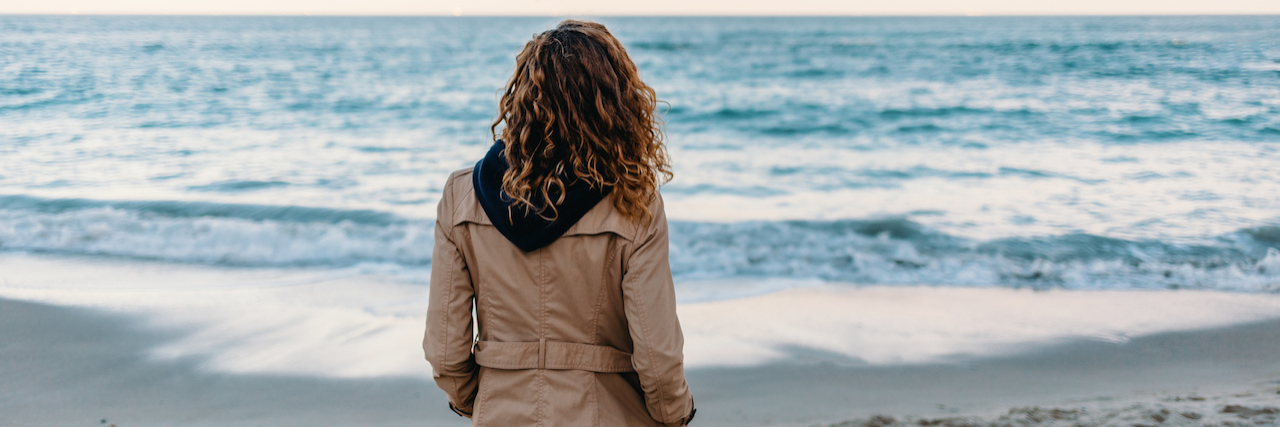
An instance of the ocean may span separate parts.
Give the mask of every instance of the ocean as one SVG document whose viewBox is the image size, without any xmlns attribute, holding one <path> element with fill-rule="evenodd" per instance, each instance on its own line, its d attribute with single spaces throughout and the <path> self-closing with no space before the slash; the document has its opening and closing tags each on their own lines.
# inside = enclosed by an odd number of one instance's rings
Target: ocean
<svg viewBox="0 0 1280 427">
<path fill-rule="evenodd" d="M 918 286 L 1122 291 L 1190 289 L 1252 294 L 1280 294 L 1280 16 L 1204 16 L 1200 17 L 1056 17 L 600 18 L 623 43 L 658 97 L 676 177 L 662 188 L 671 224 L 671 261 L 682 304 L 715 303 L 813 287 Z M 240 318 L 263 300 L 324 325 L 346 312 L 356 330 L 371 322 L 422 322 L 430 267 L 435 206 L 448 173 L 474 165 L 490 144 L 496 101 L 524 41 L 558 22 L 553 18 L 2 16 L 0 20 L 0 296 L 169 314 L 162 324 L 183 324 L 190 311 L 235 294 L 234 311 L 190 322 L 242 326 L 213 330 L 226 336 L 166 350 L 175 355 L 209 352 L 217 342 L 262 340 L 259 351 L 276 351 L 256 327 L 279 312 Z M 228 369 L 293 369 L 297 359 L 252 363 L 226 355 Z"/>
</svg>

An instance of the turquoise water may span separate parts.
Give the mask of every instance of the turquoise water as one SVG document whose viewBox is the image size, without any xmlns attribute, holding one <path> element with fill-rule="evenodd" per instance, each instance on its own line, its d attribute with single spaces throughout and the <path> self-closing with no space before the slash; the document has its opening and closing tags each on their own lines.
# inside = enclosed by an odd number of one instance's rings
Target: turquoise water
<svg viewBox="0 0 1280 427">
<path fill-rule="evenodd" d="M 863 283 L 1090 288 L 1201 288 L 1270 292 L 1280 290 L 1280 112 L 1280 17 L 988 18 L 604 18 L 661 97 L 676 178 L 663 189 L 672 223 L 672 263 L 678 280 L 776 278 Z M 228 268 L 381 266 L 418 278 L 429 267 L 434 206 L 447 173 L 474 163 L 486 149 L 497 96 L 524 41 L 557 21 L 539 18 L 66 17 L 0 16 L 0 250 L 216 265 Z M 713 300 L 735 293 L 700 292 Z"/>
</svg>

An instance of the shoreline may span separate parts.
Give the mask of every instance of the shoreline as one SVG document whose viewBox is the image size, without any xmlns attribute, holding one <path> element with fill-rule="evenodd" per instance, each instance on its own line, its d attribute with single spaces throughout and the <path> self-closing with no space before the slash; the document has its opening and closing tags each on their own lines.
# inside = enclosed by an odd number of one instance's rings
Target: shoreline
<svg viewBox="0 0 1280 427">
<path fill-rule="evenodd" d="M 991 418 L 1015 408 L 1035 406 L 1068 408 L 1104 404 L 1130 405 L 1151 403 L 1167 397 L 1195 395 L 1217 396 L 1262 388 L 1276 393 L 1280 380 L 1280 319 L 1197 331 L 1168 332 L 1136 338 L 1124 343 L 1082 340 L 1045 347 L 1019 355 L 963 360 L 948 364 L 865 367 L 840 367 L 834 364 L 782 365 L 751 369 L 713 369 L 692 371 L 689 375 L 699 399 L 700 412 L 732 411 L 732 416 L 712 425 L 745 425 L 755 420 L 775 420 L 757 425 L 825 425 L 877 416 L 918 419 L 966 417 Z M 1280 394 L 1273 394 L 1271 405 L 1280 407 Z M 767 390 L 755 384 L 768 384 Z"/>
<path fill-rule="evenodd" d="M 11 426 L 113 424 L 119 427 L 158 425 L 206 426 L 317 426 L 405 425 L 460 426 L 470 425 L 446 407 L 444 395 L 428 380 L 400 378 L 341 379 L 255 374 L 224 374 L 202 370 L 200 357 L 186 357 L 174 360 L 155 361 L 147 356 L 148 350 L 178 337 L 178 333 L 156 331 L 137 316 L 80 308 L 72 308 L 0 299 L 0 402 L 0 425 Z"/>
<path fill-rule="evenodd" d="M 943 364 L 887 366 L 845 366 L 830 362 L 774 364 L 760 367 L 690 369 L 688 375 L 700 409 L 697 426 L 764 425 L 884 425 L 883 415 L 897 420 L 956 419 L 994 419 L 1011 408 L 1034 406 L 1071 408 L 1104 405 L 1158 404 L 1162 399 L 1189 395 L 1214 396 L 1249 390 L 1276 390 L 1280 377 L 1280 319 L 1214 329 L 1164 333 L 1134 338 L 1124 343 L 1079 340 L 1012 356 L 979 358 Z M 276 375 L 211 373 L 200 369 L 200 358 L 155 361 L 147 358 L 147 350 L 179 336 L 178 332 L 156 332 L 134 315 L 0 299 L 0 408 L 2 425 L 96 425 L 104 419 L 121 427 L 148 425 L 442 425 L 468 425 L 446 408 L 443 396 L 429 380 L 410 378 L 332 379 Z"/>
</svg>

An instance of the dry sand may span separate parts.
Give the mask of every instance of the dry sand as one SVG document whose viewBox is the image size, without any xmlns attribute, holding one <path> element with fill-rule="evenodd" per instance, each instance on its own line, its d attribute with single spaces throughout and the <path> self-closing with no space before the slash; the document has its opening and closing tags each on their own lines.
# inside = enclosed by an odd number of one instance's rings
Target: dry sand
<svg viewBox="0 0 1280 427">
<path fill-rule="evenodd" d="M 1275 425 L 1280 399 L 1280 320 L 1218 329 L 1153 335 L 1123 343 L 1088 341 L 1067 343 L 1016 356 L 951 360 L 943 364 L 899 366 L 853 366 L 818 352 L 795 349 L 796 363 L 750 368 L 699 369 L 688 372 L 700 411 L 694 426 L 811 425 L 1225 425 Z M 443 395 L 423 379 L 320 379 L 304 377 L 207 373 L 195 357 L 166 362 L 146 360 L 146 350 L 177 337 L 143 328 L 141 320 L 120 314 L 0 300 L 0 425 L 33 426 L 116 425 L 120 427 L 177 425 L 190 426 L 395 425 L 434 426 L 467 425 L 445 408 Z"/>
</svg>

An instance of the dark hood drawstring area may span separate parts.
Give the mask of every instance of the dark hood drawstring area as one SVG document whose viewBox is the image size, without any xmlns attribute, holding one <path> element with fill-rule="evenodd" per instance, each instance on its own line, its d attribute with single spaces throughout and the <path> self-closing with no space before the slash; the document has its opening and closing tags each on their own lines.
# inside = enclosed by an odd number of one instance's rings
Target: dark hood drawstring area
<svg viewBox="0 0 1280 427">
<path fill-rule="evenodd" d="M 504 144 L 500 139 L 490 149 L 483 159 L 476 164 L 473 173 L 473 185 L 475 194 L 485 213 L 498 231 L 521 250 L 527 252 L 549 245 L 561 236 L 607 195 L 609 189 L 592 188 L 586 181 L 578 180 L 566 185 L 563 203 L 555 205 L 559 216 L 552 222 L 538 215 L 538 209 L 512 205 L 514 199 L 502 191 L 502 179 L 505 172 L 510 167 L 504 155 Z"/>
</svg>

